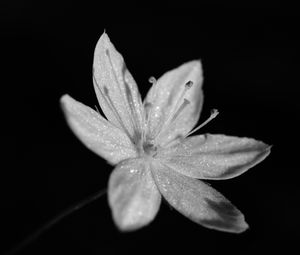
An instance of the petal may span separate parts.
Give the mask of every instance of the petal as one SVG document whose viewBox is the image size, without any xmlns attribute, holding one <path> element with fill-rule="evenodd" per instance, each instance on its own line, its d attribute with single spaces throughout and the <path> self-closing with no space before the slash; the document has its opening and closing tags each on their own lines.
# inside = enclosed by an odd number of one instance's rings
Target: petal
<svg viewBox="0 0 300 255">
<path fill-rule="evenodd" d="M 239 233 L 245 231 L 248 227 L 247 223 L 245 222 L 243 214 L 235 207 L 222 195 L 214 189 L 203 182 L 180 174 L 166 166 L 162 164 L 157 163 L 154 168 L 153 174 L 157 185 L 164 198 L 176 209 L 185 216 L 199 224 L 208 228 L 235 233 Z"/>
<path fill-rule="evenodd" d="M 156 137 L 158 144 L 163 145 L 172 140 L 179 135 L 184 135 L 192 129 L 198 121 L 203 101 L 203 96 L 201 87 L 203 79 L 202 74 L 202 70 L 200 61 L 192 61 L 181 65 L 181 66 L 166 73 L 154 84 L 148 93 L 144 103 L 146 105 L 151 105 L 148 120 L 150 137 L 154 138 Z M 190 102 L 180 113 L 174 121 L 172 118 L 178 109 L 183 103 L 185 98 Z M 192 81 L 193 83 L 192 87 L 185 92 L 185 85 L 188 81 Z"/>
<path fill-rule="evenodd" d="M 121 130 L 110 123 L 98 113 L 89 107 L 75 100 L 68 95 L 63 95 L 60 100 L 68 123 L 71 129 L 84 145 L 97 154 L 105 159 L 112 164 L 116 164 L 122 160 L 133 157 L 136 157 L 137 153 L 133 145 L 127 135 Z"/>
<path fill-rule="evenodd" d="M 155 184 L 148 166 L 140 159 L 132 159 L 130 160 L 124 161 L 117 166 L 112 173 L 109 180 L 108 194 L 109 204 L 111 208 L 114 221 L 118 228 L 123 231 L 128 231 L 140 228 L 148 224 L 153 220 L 157 213 L 161 202 L 161 196 Z"/>
<path fill-rule="evenodd" d="M 173 169 L 183 174 L 194 178 L 205 179 L 227 179 L 235 177 L 243 173 L 266 158 L 270 152 L 270 147 L 262 142 L 249 138 L 243 138 L 221 135 L 202 135 L 185 138 L 182 143 L 178 143 L 173 146 L 166 149 L 159 154 L 160 160 Z"/>
<path fill-rule="evenodd" d="M 123 129 L 132 137 L 137 134 L 135 133 L 141 130 L 143 119 L 143 109 L 140 95 L 136 83 L 126 67 L 123 58 L 119 52 L 117 52 L 106 33 L 103 33 L 98 42 L 95 49 L 93 68 L 93 78 L 95 91 L 100 105 L 106 117 L 110 121 L 116 126 Z"/>
</svg>

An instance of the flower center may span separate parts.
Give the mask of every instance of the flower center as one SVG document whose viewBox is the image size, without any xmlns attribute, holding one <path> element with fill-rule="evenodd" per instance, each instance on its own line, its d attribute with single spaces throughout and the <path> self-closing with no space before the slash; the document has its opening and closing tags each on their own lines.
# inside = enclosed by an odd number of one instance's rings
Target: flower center
<svg viewBox="0 0 300 255">
<path fill-rule="evenodd" d="M 157 152 L 157 147 L 150 141 L 146 141 L 143 143 L 143 147 L 144 153 L 148 156 L 155 156 Z"/>
<path fill-rule="evenodd" d="M 144 156 L 151 157 L 156 155 L 157 153 L 157 147 L 152 139 L 147 138 L 140 133 L 139 132 L 135 132 L 133 139 L 135 145 L 138 153 L 141 157 Z"/>
</svg>

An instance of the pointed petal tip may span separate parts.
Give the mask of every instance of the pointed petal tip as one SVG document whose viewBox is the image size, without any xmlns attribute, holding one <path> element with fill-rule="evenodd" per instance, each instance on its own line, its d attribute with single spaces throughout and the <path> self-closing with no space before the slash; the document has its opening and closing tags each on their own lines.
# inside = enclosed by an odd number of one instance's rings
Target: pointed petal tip
<svg viewBox="0 0 300 255">
<path fill-rule="evenodd" d="M 265 150 L 270 152 L 273 146 L 273 145 L 264 144 L 266 145 L 266 149 Z"/>
<path fill-rule="evenodd" d="M 103 40 L 110 41 L 108 34 L 107 35 L 105 28 L 102 34 L 99 39 L 99 40 Z"/>
<path fill-rule="evenodd" d="M 95 56 L 99 54 L 103 54 L 101 52 L 105 51 L 105 50 L 110 48 L 111 46 L 111 42 L 106 32 L 104 31 L 101 35 L 96 44 L 94 52 L 94 62 L 95 60 Z"/>
<path fill-rule="evenodd" d="M 270 149 L 273 145 L 266 144 L 265 142 L 258 140 L 256 140 L 257 145 L 263 147 L 265 149 Z"/>
<path fill-rule="evenodd" d="M 261 150 L 260 148 L 261 152 L 259 154 L 259 160 L 256 162 L 258 163 L 262 161 L 271 153 L 271 149 L 273 146 L 274 145 L 269 145 L 265 143 L 261 142 Z"/>
<path fill-rule="evenodd" d="M 196 60 L 192 60 L 185 63 L 186 64 L 191 66 L 191 68 L 194 68 L 199 70 L 202 71 L 202 64 L 200 59 L 194 59 Z"/>
<path fill-rule="evenodd" d="M 266 143 L 266 147 L 265 150 L 266 156 L 264 157 L 267 157 L 270 153 L 273 146 L 274 145 L 267 145 Z"/>
</svg>

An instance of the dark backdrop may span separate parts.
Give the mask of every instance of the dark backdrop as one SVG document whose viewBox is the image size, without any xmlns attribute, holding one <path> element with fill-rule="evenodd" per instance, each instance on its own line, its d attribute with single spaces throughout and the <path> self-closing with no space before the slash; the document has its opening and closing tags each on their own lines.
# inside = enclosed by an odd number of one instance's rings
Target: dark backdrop
<svg viewBox="0 0 300 255">
<path fill-rule="evenodd" d="M 46 233 L 18 254 L 142 254 L 146 253 L 191 254 L 285 254 L 299 238 L 299 182 L 296 177 L 299 168 L 296 164 L 298 154 L 296 122 L 299 118 L 298 80 L 299 60 L 296 54 L 299 45 L 296 9 L 286 9 L 275 2 L 267 8 L 220 5 L 197 5 L 186 2 L 161 6 L 153 3 L 143 6 L 96 3 L 80 4 L 69 1 L 28 3 L 24 1 L 14 1 L 2 6 L 1 23 L 1 78 L 1 97 L 2 109 L 1 125 L 4 130 L 1 135 L 2 145 L 0 232 L 5 236 L 1 238 L 1 252 L 11 248 L 48 220 L 72 204 L 105 187 L 113 167 L 84 147 L 75 137 L 66 125 L 59 104 L 59 97 L 66 93 L 92 107 L 97 104 L 92 84 L 92 64 L 94 48 L 98 39 L 105 29 L 118 50 L 123 54 L 127 65 L 137 82 L 144 97 L 150 85 L 147 80 L 151 76 L 158 77 L 168 70 L 190 60 L 200 58 L 203 64 L 205 80 L 204 84 L 205 102 L 201 117 L 202 122 L 208 117 L 212 108 L 216 108 L 221 112 L 217 118 L 198 133 L 223 133 L 229 135 L 252 137 L 273 145 L 271 155 L 263 162 L 238 178 L 225 181 L 209 182 L 232 201 L 245 215 L 250 227 L 248 231 L 240 235 L 229 234 L 206 229 L 193 223 L 163 202 L 158 215 L 151 225 L 136 232 L 124 234 L 118 232 L 113 224 L 105 196 L 69 217 Z"/>
</svg>

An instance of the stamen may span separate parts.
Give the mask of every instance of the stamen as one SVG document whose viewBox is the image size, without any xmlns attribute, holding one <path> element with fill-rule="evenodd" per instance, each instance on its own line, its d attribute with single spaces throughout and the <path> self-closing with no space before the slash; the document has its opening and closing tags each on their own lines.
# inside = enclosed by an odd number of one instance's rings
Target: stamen
<svg viewBox="0 0 300 255">
<path fill-rule="evenodd" d="M 189 103 L 190 105 L 190 101 L 185 98 L 184 97 L 184 101 L 180 106 L 173 116 L 170 122 L 172 123 L 178 116 Z"/>
<path fill-rule="evenodd" d="M 170 122 L 172 122 L 176 119 L 179 114 L 185 107 L 187 105 L 191 102 L 184 98 L 184 102 L 180 105 L 179 105 L 182 101 L 183 98 L 188 90 L 192 87 L 193 83 L 192 81 L 189 81 L 185 83 L 185 85 L 184 89 L 181 94 L 175 105 L 174 109 L 171 113 L 170 111 L 169 117 L 167 121 L 169 121 L 172 116 L 172 118 Z"/>
<path fill-rule="evenodd" d="M 124 79 L 125 91 L 127 99 L 131 113 L 131 114 L 130 118 L 133 126 L 135 130 L 138 130 L 137 123 L 135 120 L 138 120 L 136 109 L 135 110 L 133 98 L 129 86 L 125 80 L 125 75 L 123 75 Z"/>
<path fill-rule="evenodd" d="M 109 92 L 107 87 L 102 85 L 103 91 L 102 90 L 97 82 L 93 72 L 93 79 L 94 81 L 97 85 L 98 90 L 102 95 L 103 98 L 106 102 L 108 106 L 114 114 L 116 118 L 126 134 L 127 134 L 130 139 L 132 140 L 132 138 L 128 131 L 125 127 L 120 116 L 111 99 L 109 95 Z"/>
<path fill-rule="evenodd" d="M 181 94 L 179 98 L 176 103 L 176 107 L 173 109 L 176 109 L 183 98 L 188 90 L 193 86 L 193 82 L 191 81 L 189 81 L 185 83 L 185 85 L 184 89 Z"/>
<path fill-rule="evenodd" d="M 147 130 L 149 123 L 149 118 L 152 108 L 153 104 L 149 102 L 145 102 L 144 104 L 145 114 L 144 126 L 144 130 Z M 148 80 L 152 85 L 153 87 L 157 82 L 157 81 L 155 77 L 151 76 Z M 146 132 L 144 132 L 143 135 L 143 139 L 146 139 L 145 134 L 146 136 Z"/>
<path fill-rule="evenodd" d="M 133 129 L 138 129 L 136 125 L 135 119 L 137 119 L 135 110 L 130 89 L 125 79 L 125 73 L 127 69 L 125 63 L 123 63 L 122 68 L 122 76 L 125 87 L 125 92 L 131 113 L 133 114 L 129 116 L 133 127 L 135 128 Z M 112 72 L 113 75 L 118 88 L 120 92 L 120 94 L 123 94 L 123 91 L 121 87 L 119 79 L 117 78 L 118 76 L 116 72 L 113 64 L 112 61 L 109 50 L 107 48 L 105 52 L 105 53 L 107 57 L 109 60 Z M 124 97 L 125 103 L 126 101 Z"/>
<path fill-rule="evenodd" d="M 218 115 L 219 113 L 217 109 L 213 109 L 211 112 L 211 113 L 210 117 L 196 128 L 187 134 L 184 138 L 192 134 L 197 131 L 204 126 Z"/>
<path fill-rule="evenodd" d="M 169 114 L 167 120 L 166 120 L 163 122 L 161 121 L 157 129 L 156 130 L 156 134 L 152 137 L 158 137 L 162 131 L 163 127 L 164 126 L 165 126 L 164 129 L 165 129 L 174 121 L 190 102 L 190 101 L 183 97 L 185 96 L 187 91 L 192 87 L 194 83 L 191 81 L 189 81 L 185 83 L 184 88 L 181 93 L 179 97 L 176 102 L 174 107 L 171 108 L 173 109 Z M 182 101 L 183 99 L 183 103 Z"/>
<path fill-rule="evenodd" d="M 179 107 L 180 109 L 181 105 L 179 106 L 179 105 L 182 101 L 183 98 L 188 90 L 192 87 L 193 83 L 192 81 L 189 81 L 185 83 L 184 89 L 181 93 L 181 94 L 178 99 L 176 103 L 175 102 L 175 107 L 171 107 L 173 108 L 173 111 L 169 113 L 169 116 L 168 120 L 174 115 L 174 111 L 176 114 L 178 107 Z"/>
<path fill-rule="evenodd" d="M 112 110 L 115 114 L 115 115 L 119 121 L 119 122 L 122 126 L 124 130 L 125 130 L 129 133 L 123 124 L 123 122 L 120 116 L 111 99 L 109 95 L 109 92 L 107 87 L 105 86 L 103 86 L 105 97 L 106 95 L 107 102 L 109 102 L 109 105 Z"/>
</svg>

